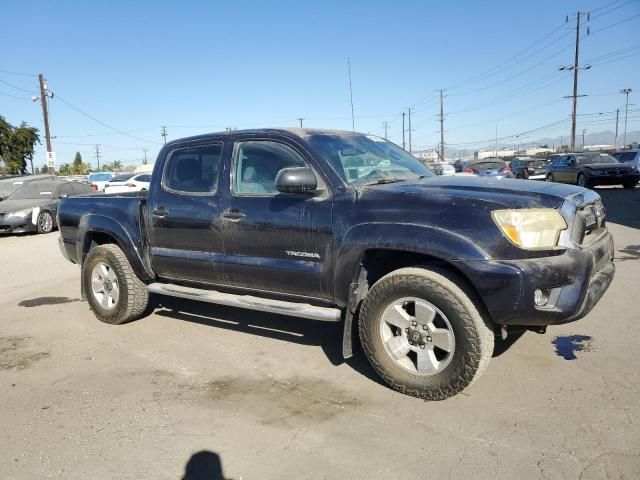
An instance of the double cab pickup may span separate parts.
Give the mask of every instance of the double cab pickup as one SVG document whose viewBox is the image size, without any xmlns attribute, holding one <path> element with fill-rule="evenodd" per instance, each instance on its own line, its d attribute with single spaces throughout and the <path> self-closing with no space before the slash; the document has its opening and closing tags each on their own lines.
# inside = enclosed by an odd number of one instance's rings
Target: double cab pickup
<svg viewBox="0 0 640 480">
<path fill-rule="evenodd" d="M 395 390 L 429 400 L 445 399 L 463 390 L 479 377 L 492 355 L 495 337 L 510 329 L 527 328 L 543 332 L 546 326 L 574 321 L 586 315 L 604 294 L 614 277 L 613 246 L 600 197 L 591 190 L 569 185 L 530 181 L 434 175 L 428 167 L 396 145 L 376 136 L 342 131 L 311 129 L 261 129 L 208 134 L 170 142 L 163 147 L 156 159 L 148 192 L 64 198 L 57 212 L 62 255 L 81 267 L 81 290 L 98 320 L 117 325 L 142 317 L 148 310 L 150 293 L 172 296 L 322 321 L 343 322 L 343 356 L 351 357 L 355 345 L 361 345 L 374 370 Z"/>
</svg>

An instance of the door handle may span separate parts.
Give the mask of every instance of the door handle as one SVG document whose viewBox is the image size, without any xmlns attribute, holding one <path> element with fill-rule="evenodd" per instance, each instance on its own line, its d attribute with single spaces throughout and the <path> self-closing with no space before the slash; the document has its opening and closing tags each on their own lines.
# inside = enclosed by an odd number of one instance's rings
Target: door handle
<svg viewBox="0 0 640 480">
<path fill-rule="evenodd" d="M 152 211 L 152 215 L 163 218 L 167 216 L 168 212 L 169 211 L 162 207 L 160 207 L 153 210 Z"/>
<path fill-rule="evenodd" d="M 239 210 L 237 209 L 231 209 L 223 212 L 223 217 L 233 221 L 238 221 L 247 216 Z"/>
</svg>

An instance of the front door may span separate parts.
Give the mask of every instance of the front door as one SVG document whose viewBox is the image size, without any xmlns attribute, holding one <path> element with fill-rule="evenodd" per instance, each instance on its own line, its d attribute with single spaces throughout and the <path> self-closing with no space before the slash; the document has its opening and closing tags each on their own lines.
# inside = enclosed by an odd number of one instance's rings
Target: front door
<svg viewBox="0 0 640 480">
<path fill-rule="evenodd" d="M 220 219 L 220 195 L 218 185 L 223 147 L 223 143 L 210 143 L 201 145 L 179 146 L 168 152 L 162 174 L 162 178 L 152 183 L 152 189 L 149 194 L 147 211 L 151 261 L 153 269 L 160 277 L 211 283 L 217 283 L 223 280 L 222 255 L 222 237 Z"/>
<path fill-rule="evenodd" d="M 332 298 L 332 205 L 330 193 L 319 174 L 315 172 L 319 187 L 318 192 L 302 194 L 280 193 L 275 189 L 275 179 L 280 170 L 287 167 L 310 166 L 304 152 L 296 145 L 277 140 L 265 140 L 248 139 L 235 142 L 231 164 L 231 176 L 224 201 L 222 216 L 224 224 L 225 276 L 230 285 L 270 292 L 277 292 L 324 299 Z"/>
</svg>

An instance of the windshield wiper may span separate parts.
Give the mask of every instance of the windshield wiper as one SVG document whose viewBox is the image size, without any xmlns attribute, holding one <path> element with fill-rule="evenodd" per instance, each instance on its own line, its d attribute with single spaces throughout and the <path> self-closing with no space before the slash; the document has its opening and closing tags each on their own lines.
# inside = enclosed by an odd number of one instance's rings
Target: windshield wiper
<svg viewBox="0 0 640 480">
<path fill-rule="evenodd" d="M 367 185 L 371 185 L 388 184 L 407 180 L 409 179 L 390 179 L 386 178 L 388 179 L 380 179 L 374 182 L 364 184 Z"/>
</svg>

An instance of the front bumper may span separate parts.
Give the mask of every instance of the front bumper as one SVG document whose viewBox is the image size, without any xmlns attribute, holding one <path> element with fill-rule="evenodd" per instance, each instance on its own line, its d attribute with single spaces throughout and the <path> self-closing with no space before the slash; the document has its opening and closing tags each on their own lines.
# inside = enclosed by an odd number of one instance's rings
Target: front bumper
<svg viewBox="0 0 640 480">
<path fill-rule="evenodd" d="M 540 326 L 566 323 L 577 320 L 587 315 L 604 294 L 613 280 L 615 269 L 613 261 L 614 251 L 613 241 L 609 232 L 605 231 L 595 240 L 579 249 L 568 249 L 559 255 L 525 260 L 460 262 L 460 268 L 475 286 L 484 302 L 491 317 L 496 324 L 511 325 Z M 546 306 L 537 306 L 534 302 L 534 292 L 538 289 L 551 292 L 550 301 Z"/>
<path fill-rule="evenodd" d="M 587 179 L 590 184 L 594 186 L 603 185 L 619 185 L 629 183 L 633 183 L 637 184 L 640 180 L 640 174 L 628 174 L 624 175 L 588 175 Z"/>
<path fill-rule="evenodd" d="M 30 213 L 27 217 L 11 217 L 9 218 L 5 216 L 0 219 L 0 234 L 21 233 L 30 232 L 34 232 L 36 229 L 35 225 L 32 222 L 32 217 Z"/>
</svg>

